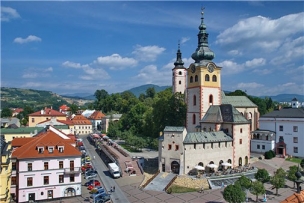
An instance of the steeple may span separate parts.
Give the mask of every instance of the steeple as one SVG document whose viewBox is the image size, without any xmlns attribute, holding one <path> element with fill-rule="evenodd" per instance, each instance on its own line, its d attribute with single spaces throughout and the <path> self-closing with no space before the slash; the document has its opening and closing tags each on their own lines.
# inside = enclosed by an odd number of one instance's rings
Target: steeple
<svg viewBox="0 0 304 203">
<path fill-rule="evenodd" d="M 204 16 L 203 18 L 204 11 L 203 13 L 204 8 L 202 8 L 201 17 L 201 23 L 199 27 L 198 40 L 198 46 L 196 50 L 192 55 L 192 59 L 194 59 L 196 63 L 200 63 L 202 61 L 211 61 L 214 57 L 214 52 L 208 48 L 208 34 L 206 31 L 206 26 L 204 23 Z"/>
<path fill-rule="evenodd" d="M 180 51 L 180 43 L 178 43 L 178 50 L 176 56 L 177 54 L 176 61 L 174 63 L 175 67 L 179 67 L 183 68 L 184 62 L 182 60 L 182 53 Z"/>
</svg>

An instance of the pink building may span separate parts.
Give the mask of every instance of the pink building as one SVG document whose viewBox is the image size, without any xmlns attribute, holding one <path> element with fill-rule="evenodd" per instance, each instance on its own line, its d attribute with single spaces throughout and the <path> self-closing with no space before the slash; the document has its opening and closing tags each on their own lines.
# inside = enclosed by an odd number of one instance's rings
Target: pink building
<svg viewBox="0 0 304 203">
<path fill-rule="evenodd" d="M 75 141 L 53 127 L 50 128 L 34 137 L 28 138 L 15 138 L 12 142 L 12 146 L 13 150 L 11 158 L 12 164 L 11 192 L 15 197 L 17 202 L 26 202 L 61 198 L 66 197 L 81 195 L 81 153 L 75 146 Z"/>
</svg>

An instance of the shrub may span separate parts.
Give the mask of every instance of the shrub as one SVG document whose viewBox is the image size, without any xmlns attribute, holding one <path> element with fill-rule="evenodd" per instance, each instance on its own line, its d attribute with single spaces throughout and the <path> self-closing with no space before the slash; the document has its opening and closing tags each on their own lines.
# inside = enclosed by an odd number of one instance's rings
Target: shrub
<svg viewBox="0 0 304 203">
<path fill-rule="evenodd" d="M 272 155 L 272 157 L 275 157 L 276 155 L 274 151 L 272 150 L 270 150 L 270 151 Z"/>
<path fill-rule="evenodd" d="M 264 157 L 265 155 L 265 159 L 271 159 L 276 156 L 275 155 L 274 151 L 270 150 L 266 152 L 265 151 Z"/>
</svg>

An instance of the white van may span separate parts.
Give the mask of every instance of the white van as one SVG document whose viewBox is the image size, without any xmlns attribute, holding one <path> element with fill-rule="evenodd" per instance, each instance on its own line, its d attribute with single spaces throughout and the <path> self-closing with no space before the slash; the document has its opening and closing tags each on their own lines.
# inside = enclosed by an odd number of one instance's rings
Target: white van
<svg viewBox="0 0 304 203">
<path fill-rule="evenodd" d="M 115 178 L 119 178 L 120 176 L 120 172 L 119 168 L 116 163 L 110 163 L 108 164 L 109 170 L 110 172 L 114 179 Z"/>
</svg>

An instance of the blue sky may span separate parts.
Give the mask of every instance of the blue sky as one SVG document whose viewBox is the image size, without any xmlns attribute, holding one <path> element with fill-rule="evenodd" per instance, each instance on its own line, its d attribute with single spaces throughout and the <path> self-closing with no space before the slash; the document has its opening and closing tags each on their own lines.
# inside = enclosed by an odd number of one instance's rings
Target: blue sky
<svg viewBox="0 0 304 203">
<path fill-rule="evenodd" d="M 100 1 L 85 2 L 79 1 L 33 2 L 17 2 L 1 1 L 1 87 L 14 87 L 53 91 L 59 94 L 82 93 L 88 93 L 92 94 L 98 89 L 104 89 L 110 93 L 121 92 L 143 84 L 171 85 L 171 73 L 176 56 L 179 40 L 183 60 L 187 68 L 192 61 L 191 55 L 197 47 L 197 37 L 201 14 L 201 6 L 205 7 L 204 13 L 205 21 L 209 35 L 209 47 L 215 54 L 214 62 L 222 68 L 222 90 L 233 91 L 237 89 L 246 90 L 247 94 L 259 96 L 264 95 L 272 96 L 283 93 L 304 94 L 304 3 L 300 1 L 290 2 L 272 1 L 262 2 L 258 1 L 242 2 L 227 1 L 223 2 L 213 1 L 207 2 L 165 1 L 106 2 Z"/>
</svg>

